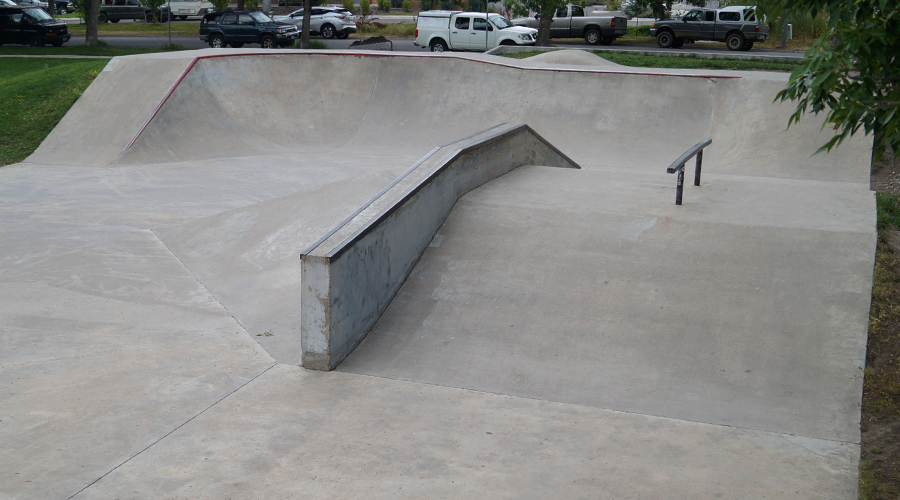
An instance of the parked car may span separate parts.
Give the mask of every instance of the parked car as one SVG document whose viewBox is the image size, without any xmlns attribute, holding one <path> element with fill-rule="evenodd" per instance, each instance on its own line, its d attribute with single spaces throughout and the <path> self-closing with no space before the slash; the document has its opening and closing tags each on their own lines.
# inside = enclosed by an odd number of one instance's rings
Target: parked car
<svg viewBox="0 0 900 500">
<path fill-rule="evenodd" d="M 342 7 L 315 6 L 311 9 L 310 24 L 310 34 L 319 35 L 328 40 L 335 37 L 343 39 L 356 32 L 355 18 L 350 11 Z M 279 22 L 293 24 L 301 29 L 305 10 L 301 8 L 285 16 L 275 16 L 274 21 Z"/>
<path fill-rule="evenodd" d="M 506 18 L 498 14 L 489 14 L 486 21 L 484 12 L 424 11 L 419 13 L 415 35 L 414 45 L 429 49 L 434 52 L 469 50 L 483 51 L 502 45 L 535 45 L 538 30 L 532 28 L 516 26 Z"/>
<path fill-rule="evenodd" d="M 31 7 L 38 8 L 42 9 L 46 11 L 50 5 L 46 1 L 40 0 L 16 0 L 17 5 L 24 7 Z"/>
<path fill-rule="evenodd" d="M 110 22 L 116 23 L 123 19 L 142 19 L 148 22 L 152 22 L 152 9 L 143 5 L 139 0 L 102 0 L 98 19 L 100 23 Z M 164 21 L 168 19 L 168 13 L 163 5 L 157 12 L 157 19 Z"/>
<path fill-rule="evenodd" d="M 266 15 L 258 11 L 227 11 L 206 14 L 201 21 L 199 32 L 200 39 L 209 43 L 210 47 L 221 48 L 227 44 L 235 48 L 241 47 L 246 43 L 258 43 L 264 48 L 272 48 L 290 45 L 299 38 L 300 32 L 295 25 L 276 22 Z"/>
<path fill-rule="evenodd" d="M 658 46 L 662 48 L 680 48 L 685 43 L 692 43 L 697 40 L 724 41 L 730 51 L 746 51 L 751 49 L 756 41 L 765 41 L 768 37 L 768 29 L 766 24 L 757 20 L 754 8 L 749 6 L 731 6 L 719 9 L 694 9 L 685 14 L 681 19 L 658 21 L 651 26 L 650 35 L 656 37 Z"/>
<path fill-rule="evenodd" d="M 2 5 L 0 9 L 0 44 L 29 44 L 33 46 L 42 46 L 49 43 L 57 47 L 69 40 L 71 36 L 68 32 L 67 25 L 63 22 L 55 20 L 43 10 L 38 8 L 18 6 L 10 6 Z"/>
<path fill-rule="evenodd" d="M 16 6 L 17 4 L 11 0 L 0 0 L 0 6 Z"/>
<path fill-rule="evenodd" d="M 627 35 L 627 18 L 622 15 L 618 15 L 611 13 L 594 16 L 585 16 L 584 10 L 581 6 L 570 4 L 555 11 L 550 30 L 550 38 L 584 38 L 589 45 L 611 45 L 616 38 Z M 535 15 L 534 17 L 518 18 L 512 20 L 513 24 L 520 26 L 525 26 L 537 29 L 540 21 L 540 15 Z"/>
<path fill-rule="evenodd" d="M 76 11 L 74 7 L 68 0 L 55 0 L 55 11 L 57 15 L 61 15 Z"/>
<path fill-rule="evenodd" d="M 202 16 L 214 10 L 213 4 L 206 0 L 171 0 L 163 5 L 169 7 L 174 18 L 185 19 L 189 16 Z"/>
</svg>

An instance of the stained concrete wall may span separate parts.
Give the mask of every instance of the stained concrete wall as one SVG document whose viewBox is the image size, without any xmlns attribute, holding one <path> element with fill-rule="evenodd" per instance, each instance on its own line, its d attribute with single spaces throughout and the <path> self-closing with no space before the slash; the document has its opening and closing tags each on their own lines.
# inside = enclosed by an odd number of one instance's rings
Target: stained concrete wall
<svg viewBox="0 0 900 500">
<path fill-rule="evenodd" d="M 304 368 L 330 370 L 337 366 L 367 334 L 389 304 L 423 251 L 446 219 L 459 197 L 473 189 L 522 165 L 532 164 L 573 168 L 581 168 L 526 126 L 502 125 L 434 150 L 346 221 L 303 254 L 301 268 L 301 333 Z"/>
</svg>

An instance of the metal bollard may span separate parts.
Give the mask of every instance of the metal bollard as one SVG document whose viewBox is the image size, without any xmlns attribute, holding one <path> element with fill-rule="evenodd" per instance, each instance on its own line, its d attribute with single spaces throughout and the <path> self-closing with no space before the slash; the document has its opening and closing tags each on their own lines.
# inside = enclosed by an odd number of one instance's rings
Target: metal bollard
<svg viewBox="0 0 900 500">
<path fill-rule="evenodd" d="M 684 179 L 684 164 L 678 170 L 677 178 L 676 195 L 676 205 L 682 205 L 682 199 Z"/>
<path fill-rule="evenodd" d="M 700 186 L 701 168 L 702 163 L 703 151 L 701 150 L 697 153 L 696 160 L 695 173 L 694 186 Z"/>
</svg>

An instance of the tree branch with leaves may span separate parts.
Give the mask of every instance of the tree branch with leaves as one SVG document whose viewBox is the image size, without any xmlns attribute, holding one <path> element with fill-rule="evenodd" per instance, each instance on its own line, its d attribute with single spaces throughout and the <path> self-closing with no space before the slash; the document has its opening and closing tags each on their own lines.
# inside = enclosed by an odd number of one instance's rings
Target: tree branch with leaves
<svg viewBox="0 0 900 500">
<path fill-rule="evenodd" d="M 808 110 L 814 114 L 825 113 L 825 127 L 831 127 L 836 134 L 818 150 L 829 151 L 862 130 L 873 137 L 873 160 L 879 160 L 887 148 L 900 152 L 900 36 L 900 6 L 896 0 L 761 0 L 759 10 L 773 18 L 784 13 L 809 12 L 814 16 L 822 12 L 828 17 L 828 28 L 806 53 L 801 65 L 792 73 L 788 85 L 777 94 L 776 101 L 796 101 L 796 108 L 789 120 L 789 126 L 799 121 Z"/>
</svg>

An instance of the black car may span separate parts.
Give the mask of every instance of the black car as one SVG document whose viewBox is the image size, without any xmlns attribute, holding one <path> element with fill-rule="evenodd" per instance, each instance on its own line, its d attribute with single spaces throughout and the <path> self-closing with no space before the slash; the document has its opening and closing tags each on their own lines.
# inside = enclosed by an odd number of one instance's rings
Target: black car
<svg viewBox="0 0 900 500">
<path fill-rule="evenodd" d="M 48 43 L 58 47 L 69 40 L 71 36 L 68 32 L 67 25 L 63 22 L 55 20 L 43 10 L 37 8 L 17 6 L 0 6 L 0 44 L 29 44 L 33 46 L 42 46 Z"/>
<path fill-rule="evenodd" d="M 221 48 L 227 44 L 235 48 L 241 47 L 246 43 L 258 43 L 264 48 L 271 48 L 290 45 L 299 38 L 300 32 L 295 25 L 277 23 L 260 11 L 226 11 L 206 14 L 201 21 L 199 31 L 199 38 L 209 43 L 210 47 Z"/>
</svg>

